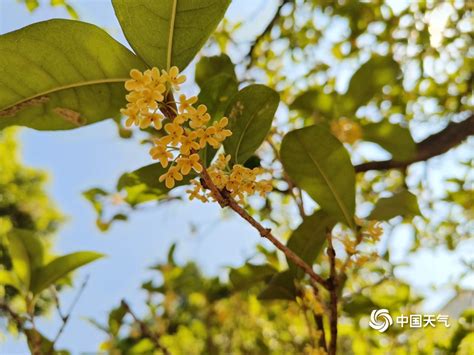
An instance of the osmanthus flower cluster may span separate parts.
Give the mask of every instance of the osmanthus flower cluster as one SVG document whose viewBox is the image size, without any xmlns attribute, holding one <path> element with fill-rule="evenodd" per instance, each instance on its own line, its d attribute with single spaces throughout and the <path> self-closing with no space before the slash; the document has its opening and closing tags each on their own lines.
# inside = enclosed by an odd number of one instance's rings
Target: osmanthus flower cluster
<svg viewBox="0 0 474 355">
<path fill-rule="evenodd" d="M 143 72 L 133 69 L 130 73 L 131 79 L 125 83 L 125 88 L 130 92 L 126 97 L 128 104 L 121 111 L 127 118 L 125 123 L 127 127 L 137 126 L 143 129 L 152 127 L 157 131 L 157 135 L 152 138 L 153 146 L 150 150 L 150 156 L 168 170 L 158 178 L 160 182 L 165 182 L 165 186 L 170 189 L 176 185 L 176 181 L 182 181 L 184 177 L 194 172 L 198 174 L 204 170 L 198 153 L 209 146 L 215 149 L 219 149 L 223 141 L 233 133 L 227 128 L 229 118 L 223 117 L 218 120 L 213 121 L 205 105 L 201 104 L 195 107 L 198 100 L 195 96 L 189 98 L 182 93 L 176 103 L 167 101 L 168 94 L 173 91 L 178 91 L 186 79 L 185 75 L 180 75 L 178 67 L 173 67 L 168 71 L 160 71 L 156 68 L 149 69 Z M 272 189 L 271 181 L 257 178 L 266 171 L 261 168 L 250 169 L 238 164 L 230 166 L 231 155 L 220 154 L 213 164 L 208 168 L 208 172 L 214 184 L 221 190 L 226 189 L 230 195 L 239 201 L 243 201 L 244 197 L 258 192 L 263 196 Z M 211 192 L 205 189 L 197 178 L 190 181 L 194 188 L 187 191 L 191 200 L 196 198 L 204 202 L 214 199 Z M 163 112 L 173 113 L 164 116 Z"/>
</svg>

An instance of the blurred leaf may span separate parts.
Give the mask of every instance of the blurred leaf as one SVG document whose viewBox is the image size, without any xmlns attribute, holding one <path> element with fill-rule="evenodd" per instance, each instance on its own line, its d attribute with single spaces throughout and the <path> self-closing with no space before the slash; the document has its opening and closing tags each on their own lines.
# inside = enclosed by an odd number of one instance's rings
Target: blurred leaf
<svg viewBox="0 0 474 355">
<path fill-rule="evenodd" d="M 299 110 L 305 113 L 310 114 L 316 112 L 320 112 L 324 114 L 331 114 L 332 106 L 332 96 L 322 93 L 318 90 L 309 90 L 300 95 L 291 103 L 290 108 L 292 110 Z"/>
<path fill-rule="evenodd" d="M 35 235 L 33 231 L 20 229 L 15 229 L 10 233 L 13 233 L 16 237 L 20 239 L 28 255 L 31 270 L 43 265 L 45 257 L 45 250 L 43 242 L 39 236 Z"/>
<path fill-rule="evenodd" d="M 112 336 L 116 336 L 120 330 L 122 323 L 123 319 L 127 313 L 127 310 L 122 303 L 121 303 L 118 307 L 114 309 L 109 313 L 108 322 L 108 331 Z"/>
<path fill-rule="evenodd" d="M 232 99 L 227 108 L 225 116 L 229 118 L 229 129 L 234 133 L 224 141 L 224 147 L 226 154 L 231 154 L 233 163 L 237 163 L 242 164 L 258 149 L 263 142 L 269 131 L 276 111 L 279 103 L 279 96 L 277 92 L 263 85 L 250 85 L 239 91 Z"/>
<path fill-rule="evenodd" d="M 136 56 L 98 27 L 77 21 L 63 20 L 48 20 L 0 36 L 0 70 L 3 74 L 0 78 L 0 129 L 12 125 L 20 125 L 42 130 L 56 130 L 71 129 L 113 117 L 126 102 L 124 84 L 131 68 L 144 68 L 144 63 Z"/>
<path fill-rule="evenodd" d="M 297 292 L 296 288 L 294 284 L 294 278 L 292 272 L 289 270 L 287 270 L 274 275 L 270 281 L 265 289 L 259 294 L 258 299 L 263 300 L 272 300 L 279 299 L 290 300 L 294 300 L 296 296 Z"/>
<path fill-rule="evenodd" d="M 104 256 L 105 255 L 93 252 L 83 251 L 85 252 L 77 252 L 59 257 L 42 267 L 35 270 L 32 280 L 30 291 L 34 294 L 38 294 L 43 290 L 54 284 L 58 280 L 66 276 L 73 271 Z"/>
<path fill-rule="evenodd" d="M 396 84 L 401 73 L 398 63 L 393 60 L 392 56 L 386 56 L 374 55 L 373 57 L 359 68 L 351 78 L 348 90 L 346 95 L 353 100 L 356 108 L 365 104 L 369 101 L 376 95 L 381 93 L 384 86 Z"/>
<path fill-rule="evenodd" d="M 379 199 L 376 203 L 374 208 L 370 214 L 367 218 L 372 220 L 387 221 L 394 217 L 399 216 L 408 217 L 421 214 L 418 204 L 417 199 L 415 195 L 406 190 L 403 190 L 390 197 L 384 198 Z"/>
<path fill-rule="evenodd" d="M 14 272 L 5 270 L 0 270 L 0 285 L 8 285 L 13 287 L 19 291 L 22 291 L 22 285 L 16 274 Z"/>
<path fill-rule="evenodd" d="M 22 239 L 18 235 L 14 233 L 10 233 L 8 238 L 9 244 L 9 248 L 8 248 L 12 263 L 12 271 L 16 276 L 20 283 L 22 287 L 19 291 L 25 292 L 29 289 L 31 280 L 31 262 L 29 256 L 28 251 Z"/>
<path fill-rule="evenodd" d="M 366 316 L 370 314 L 372 310 L 381 308 L 376 304 L 368 297 L 361 294 L 357 294 L 352 297 L 348 300 L 343 303 L 343 309 L 349 316 L 353 317 L 362 316 Z"/>
<path fill-rule="evenodd" d="M 28 347 L 32 354 L 36 354 L 39 350 L 41 354 L 60 355 L 70 355 L 69 351 L 63 350 L 56 351 L 54 349 L 52 341 L 47 338 L 37 331 L 33 329 L 25 329 L 25 333 L 31 341 L 28 341 Z"/>
<path fill-rule="evenodd" d="M 176 65 L 182 72 L 192 60 L 222 19 L 231 0 L 162 0 L 158 1 L 140 0 L 112 0 L 116 15 L 124 33 L 132 48 L 152 67 L 157 67 L 161 69 L 166 69 Z"/>
<path fill-rule="evenodd" d="M 230 270 L 229 277 L 230 281 L 235 289 L 240 290 L 245 290 L 259 282 L 264 281 L 277 272 L 272 266 L 268 265 L 256 265 L 248 263 L 239 268 L 235 268 Z"/>
<path fill-rule="evenodd" d="M 204 57 L 200 59 L 196 66 L 195 79 L 196 83 L 202 88 L 208 81 L 213 79 L 217 76 L 226 75 L 235 82 L 237 82 L 237 79 L 235 73 L 234 65 L 231 60 L 225 53 L 218 56 Z"/>
<path fill-rule="evenodd" d="M 353 228 L 354 224 L 353 218 L 355 207 L 355 173 L 348 153 L 342 144 L 330 132 L 327 128 L 321 125 L 316 125 L 292 131 L 284 137 L 281 147 L 281 159 L 286 172 L 298 186 L 302 188 L 331 216 Z"/>
<path fill-rule="evenodd" d="M 363 131 L 363 140 L 370 141 L 378 144 L 383 148 L 392 154 L 393 160 L 402 161 L 409 160 L 415 156 L 417 148 L 408 128 L 405 128 L 395 124 L 392 124 L 386 121 L 381 121 L 383 122 L 369 124 L 362 127 Z"/>
<path fill-rule="evenodd" d="M 287 244 L 289 248 L 311 266 L 313 263 L 320 253 L 326 240 L 327 231 L 332 229 L 335 223 L 333 218 L 326 214 L 324 211 L 320 210 L 309 216 L 305 216 L 302 223 L 300 225 L 292 234 Z M 298 279 L 304 276 L 304 272 L 288 259 L 289 268 Z"/>
</svg>

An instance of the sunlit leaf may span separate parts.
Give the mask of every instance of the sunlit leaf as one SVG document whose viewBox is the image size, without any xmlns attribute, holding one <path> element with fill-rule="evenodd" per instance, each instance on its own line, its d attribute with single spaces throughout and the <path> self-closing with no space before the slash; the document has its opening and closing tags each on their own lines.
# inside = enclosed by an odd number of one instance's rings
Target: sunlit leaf
<svg viewBox="0 0 474 355">
<path fill-rule="evenodd" d="M 382 93 L 382 89 L 387 85 L 393 85 L 397 83 L 401 73 L 398 63 L 393 60 L 392 56 L 386 56 L 374 55 L 370 60 L 362 65 L 354 74 L 351 79 L 348 90 L 346 95 L 354 102 L 355 108 L 365 104 L 376 95 Z"/>
<path fill-rule="evenodd" d="M 392 218 L 398 216 L 408 217 L 421 214 L 418 204 L 416 196 L 407 190 L 403 190 L 390 197 L 384 198 L 379 199 L 376 203 L 374 208 L 368 217 L 370 219 L 384 221 L 390 220 Z"/>
<path fill-rule="evenodd" d="M 392 124 L 386 121 L 383 121 L 379 123 L 373 123 L 363 126 L 362 125 L 363 133 L 363 140 L 370 141 L 378 144 L 383 148 L 392 154 L 393 159 L 399 161 L 409 160 L 415 156 L 417 148 L 408 128 L 405 128 L 395 124 Z"/>
<path fill-rule="evenodd" d="M 327 128 L 321 125 L 317 125 L 291 131 L 284 137 L 281 147 L 281 157 L 285 170 L 298 186 L 302 188 L 330 215 L 349 226 L 354 227 L 353 217 L 355 208 L 355 173 L 348 153 L 342 144 L 331 134 Z"/>
<path fill-rule="evenodd" d="M 41 130 L 51 130 L 72 129 L 108 118 L 114 117 L 125 103 L 124 81 L 129 77 L 130 68 L 144 69 L 144 63 L 136 56 L 98 27 L 77 21 L 63 20 L 51 20 L 34 24 L 13 32 L 0 36 L 0 91 L 0 129 L 12 125 L 26 126 Z"/>
<path fill-rule="evenodd" d="M 117 17 L 127 39 L 134 50 L 151 66 L 166 69 L 172 66 L 177 66 L 183 71 L 207 40 L 222 19 L 231 0 L 162 0 L 158 1 L 140 0 L 113 0 L 112 2 Z"/>
<path fill-rule="evenodd" d="M 103 254 L 92 252 L 78 252 L 58 257 L 42 267 L 35 270 L 30 289 L 36 295 L 53 284 L 60 279 L 66 276 L 73 271 L 104 256 Z"/>
</svg>

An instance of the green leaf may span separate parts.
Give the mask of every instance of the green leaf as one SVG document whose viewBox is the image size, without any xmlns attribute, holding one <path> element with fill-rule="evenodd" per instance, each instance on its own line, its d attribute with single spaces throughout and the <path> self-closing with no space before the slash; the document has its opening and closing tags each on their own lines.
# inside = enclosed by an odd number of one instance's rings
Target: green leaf
<svg viewBox="0 0 474 355">
<path fill-rule="evenodd" d="M 326 212 L 340 222 L 346 223 L 349 227 L 354 228 L 354 222 L 353 218 L 355 207 L 355 173 L 348 153 L 342 144 L 330 132 L 324 125 L 315 125 L 290 132 L 284 137 L 281 147 L 281 157 L 284 168 L 295 183 L 306 191 L 322 208 Z"/>
<path fill-rule="evenodd" d="M 12 271 L 20 282 L 21 287 L 20 291 L 26 292 L 29 289 L 31 280 L 31 264 L 29 255 L 26 247 L 22 239 L 18 235 L 14 233 L 10 233 L 8 237 L 9 241 L 8 250 L 11 258 L 12 264 Z"/>
<path fill-rule="evenodd" d="M 224 149 L 227 154 L 231 154 L 233 163 L 243 163 L 257 150 L 264 140 L 267 135 L 279 103 L 279 96 L 277 92 L 263 85 L 250 85 L 239 91 L 231 100 L 227 108 L 225 116 L 229 118 L 229 129 L 234 133 L 224 141 Z"/>
<path fill-rule="evenodd" d="M 182 71 L 193 59 L 215 29 L 223 17 L 231 0 L 162 0 L 158 1 L 142 0 L 112 0 L 116 15 L 127 39 L 132 47 L 149 65 L 163 69 L 167 69 L 175 65 Z"/>
<path fill-rule="evenodd" d="M 114 309 L 109 313 L 108 322 L 109 329 L 107 330 L 109 331 L 111 335 L 116 336 L 121 328 L 123 319 L 127 313 L 127 309 L 125 308 L 123 303 L 121 303 L 118 307 Z"/>
<path fill-rule="evenodd" d="M 257 283 L 265 280 L 276 273 L 276 270 L 272 266 L 268 265 L 256 265 L 248 263 L 239 268 L 231 269 L 229 276 L 230 281 L 235 289 L 240 290 L 246 289 L 252 286 Z"/>
<path fill-rule="evenodd" d="M 335 223 L 333 218 L 332 218 L 323 211 L 319 210 L 310 216 L 306 216 L 300 225 L 292 234 L 288 241 L 287 246 L 307 263 L 311 265 L 313 263 L 320 253 L 326 240 L 327 230 L 331 231 Z M 288 259 L 289 268 L 298 279 L 304 276 L 304 272 Z"/>
<path fill-rule="evenodd" d="M 213 77 L 204 83 L 199 94 L 199 103 L 206 105 L 213 122 L 223 117 L 231 98 L 238 92 L 238 84 L 234 77 L 224 73 Z"/>
<path fill-rule="evenodd" d="M 408 128 L 406 128 L 384 121 L 379 123 L 373 123 L 363 126 L 363 138 L 364 140 L 376 143 L 386 150 L 391 153 L 394 160 L 401 161 L 409 160 L 415 156 L 417 148 Z"/>
<path fill-rule="evenodd" d="M 294 282 L 294 276 L 290 270 L 287 270 L 274 275 L 265 289 L 259 294 L 258 299 L 263 300 L 273 300 L 277 299 L 290 300 L 294 300 L 296 296 L 297 292 Z"/>
<path fill-rule="evenodd" d="M 296 97 L 294 101 L 290 104 L 290 110 L 297 110 L 309 115 L 316 113 L 320 114 L 328 118 L 331 118 L 333 114 L 334 104 L 334 98 L 330 95 L 323 93 L 320 90 L 314 89 L 305 92 Z"/>
<path fill-rule="evenodd" d="M 202 88 L 206 83 L 214 77 L 220 75 L 227 75 L 236 82 L 237 80 L 235 73 L 234 65 L 229 57 L 225 53 L 218 56 L 202 57 L 196 66 L 195 79 L 196 83 Z"/>
<path fill-rule="evenodd" d="M 238 84 L 236 78 L 224 73 L 215 76 L 203 83 L 199 96 L 199 104 L 205 104 L 211 117 L 209 125 L 223 117 L 231 98 L 238 92 Z M 208 166 L 216 154 L 217 150 L 210 146 L 200 152 L 202 160 L 207 163 L 205 164 Z"/>
<path fill-rule="evenodd" d="M 22 285 L 16 274 L 14 272 L 5 270 L 0 270 L 0 285 L 8 285 L 13 287 L 19 291 L 22 291 Z"/>
<path fill-rule="evenodd" d="M 40 130 L 58 130 L 75 128 L 115 116 L 126 102 L 125 97 L 124 81 L 128 79 L 130 68 L 144 69 L 144 64 L 141 60 L 101 29 L 93 25 L 71 20 L 51 20 L 34 24 L 13 32 L 0 36 L 0 73 L 0 129 L 12 125 L 26 126 Z"/>
<path fill-rule="evenodd" d="M 365 104 L 376 95 L 381 93 L 384 86 L 397 84 L 401 71 L 398 63 L 393 60 L 392 56 L 384 56 L 374 55 L 371 59 L 360 67 L 351 78 L 347 94 L 353 101 L 356 108 Z"/>
<path fill-rule="evenodd" d="M 45 256 L 45 247 L 40 237 L 36 235 L 33 231 L 29 230 L 19 229 L 15 229 L 10 233 L 13 233 L 22 243 L 28 255 L 31 270 L 32 270 L 43 265 Z"/>
<path fill-rule="evenodd" d="M 360 294 L 356 294 L 348 300 L 343 303 L 343 308 L 344 312 L 348 313 L 348 315 L 352 317 L 363 316 L 367 316 L 373 310 L 381 307 L 375 303 L 368 297 L 364 295 Z"/>
<path fill-rule="evenodd" d="M 85 252 L 78 252 L 62 256 L 55 259 L 46 265 L 40 268 L 35 271 L 32 279 L 31 288 L 30 288 L 33 294 L 38 294 L 43 290 L 54 284 L 58 280 L 66 276 L 71 272 L 82 266 L 92 262 L 104 256 L 105 255 L 93 252 L 83 251 Z"/>
<path fill-rule="evenodd" d="M 387 221 L 394 217 L 399 216 L 408 217 L 421 214 L 418 204 L 417 199 L 415 195 L 406 190 L 403 190 L 390 197 L 384 198 L 379 199 L 376 203 L 374 208 L 367 219 L 383 221 Z"/>
</svg>

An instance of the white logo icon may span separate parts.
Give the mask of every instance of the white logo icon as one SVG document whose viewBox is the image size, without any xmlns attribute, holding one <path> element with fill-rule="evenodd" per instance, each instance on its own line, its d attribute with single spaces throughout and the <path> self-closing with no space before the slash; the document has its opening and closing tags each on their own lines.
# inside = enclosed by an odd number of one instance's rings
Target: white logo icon
<svg viewBox="0 0 474 355">
<path fill-rule="evenodd" d="M 383 332 L 385 332 L 388 328 L 390 326 L 393 324 L 393 320 L 389 313 L 390 312 L 386 309 L 381 309 L 377 310 L 372 310 L 370 318 L 369 325 L 372 328 L 377 330 L 382 333 Z"/>
</svg>

